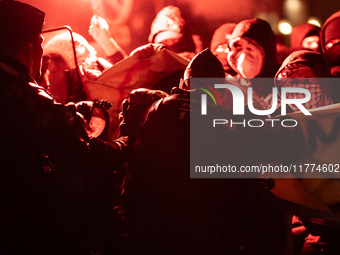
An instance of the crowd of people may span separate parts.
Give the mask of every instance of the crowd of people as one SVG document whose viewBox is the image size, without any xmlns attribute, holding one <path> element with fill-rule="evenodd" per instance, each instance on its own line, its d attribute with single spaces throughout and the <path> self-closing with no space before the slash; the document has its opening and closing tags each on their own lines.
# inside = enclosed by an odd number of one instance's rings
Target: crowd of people
<svg viewBox="0 0 340 255">
<path fill-rule="evenodd" d="M 100 58 L 90 44 L 80 34 L 60 33 L 43 45 L 44 12 L 28 4 L 11 0 L 0 0 L 0 78 L 0 110 L 3 117 L 0 166 L 1 195 L 0 218 L 0 254 L 219 254 L 280 255 L 339 254 L 340 220 L 335 204 L 332 209 L 308 194 L 298 179 L 293 184 L 306 204 L 315 204 L 313 208 L 305 208 L 310 218 L 284 203 L 272 190 L 276 182 L 271 179 L 190 179 L 191 137 L 199 138 L 196 145 L 203 148 L 207 140 L 219 143 L 218 149 L 231 164 L 240 165 L 251 162 L 270 162 L 274 164 L 295 164 L 303 153 L 304 143 L 300 128 L 288 129 L 269 121 L 261 128 L 227 128 L 223 137 L 215 135 L 207 136 L 203 126 L 193 131 L 190 126 L 191 117 L 200 115 L 200 94 L 193 78 L 233 79 L 243 92 L 251 85 L 254 100 L 262 110 L 271 108 L 273 101 L 272 87 L 298 87 L 310 90 L 311 99 L 303 105 L 307 110 L 340 103 L 340 90 L 335 82 L 326 82 L 320 78 L 332 78 L 340 76 L 340 11 L 330 16 L 321 28 L 306 23 L 294 27 L 290 40 L 290 48 L 279 52 L 275 34 L 267 21 L 256 18 L 223 24 L 214 31 L 209 47 L 205 47 L 202 38 L 190 30 L 178 7 L 166 6 L 159 12 L 150 26 L 148 43 L 127 54 L 111 35 L 106 20 L 96 15 L 92 16 L 89 33 L 105 51 L 106 59 Z M 97 134 L 93 124 L 98 116 L 106 116 L 110 105 L 106 98 L 89 99 L 82 81 L 86 79 L 95 81 L 102 73 L 132 57 L 143 61 L 164 50 L 170 51 L 189 62 L 185 69 L 166 75 L 161 79 L 132 91 L 123 101 L 119 115 L 119 136 L 109 140 L 104 128 Z M 231 93 L 219 92 L 221 105 L 217 107 L 208 104 L 209 118 L 221 115 L 234 118 Z M 333 223 L 321 224 L 310 219 L 319 217 L 321 211 L 333 216 Z M 199 158 L 214 154 L 214 148 L 207 148 Z M 287 93 L 287 99 L 301 98 L 300 93 Z M 275 118 L 280 108 L 279 102 L 276 111 L 266 118 Z M 300 109 L 290 104 L 289 111 L 294 112 Z M 75 48 L 65 46 L 72 39 Z M 74 61 L 70 56 L 74 49 L 77 57 Z M 254 114 L 246 111 L 246 118 L 253 118 Z"/>
</svg>

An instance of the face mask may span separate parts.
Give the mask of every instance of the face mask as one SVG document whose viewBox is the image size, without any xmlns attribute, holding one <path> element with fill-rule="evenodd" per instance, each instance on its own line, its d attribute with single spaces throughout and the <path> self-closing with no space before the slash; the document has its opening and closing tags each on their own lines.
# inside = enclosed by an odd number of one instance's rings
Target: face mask
<svg viewBox="0 0 340 255">
<path fill-rule="evenodd" d="M 304 48 L 316 51 L 319 49 L 319 36 L 315 35 L 314 36 L 310 36 L 305 38 L 302 42 L 302 47 L 304 47 Z"/>
<path fill-rule="evenodd" d="M 263 66 L 264 58 L 264 51 L 262 47 L 255 42 L 251 42 L 250 40 L 243 38 L 235 38 L 229 43 L 230 51 L 228 54 L 228 61 L 231 67 L 235 70 L 244 78 L 253 78 L 257 76 L 261 71 Z"/>
<path fill-rule="evenodd" d="M 309 67 L 299 63 L 286 66 L 286 68 L 281 71 L 276 81 L 278 87 L 297 87 L 304 88 L 309 90 L 311 94 L 311 98 L 308 102 L 303 104 L 306 109 L 311 109 L 329 105 L 333 103 L 331 98 L 323 91 L 321 86 L 318 81 L 313 71 Z M 297 98 L 300 99 L 305 97 L 305 95 L 301 93 L 287 93 L 286 96 L 289 99 L 293 99 Z M 295 112 L 301 110 L 295 105 L 290 105 Z"/>
</svg>

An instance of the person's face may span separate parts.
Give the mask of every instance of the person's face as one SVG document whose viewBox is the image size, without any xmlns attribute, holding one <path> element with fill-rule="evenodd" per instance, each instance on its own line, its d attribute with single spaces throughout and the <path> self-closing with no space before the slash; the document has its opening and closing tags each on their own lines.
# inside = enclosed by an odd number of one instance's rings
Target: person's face
<svg viewBox="0 0 340 255">
<path fill-rule="evenodd" d="M 260 73 L 263 66 L 265 54 L 263 48 L 254 41 L 250 39 L 242 38 L 235 38 L 229 42 L 229 48 L 230 50 L 228 54 L 228 61 L 231 67 L 236 71 L 244 78 L 254 78 Z"/>
<path fill-rule="evenodd" d="M 228 62 L 228 59 L 227 59 L 229 51 L 229 45 L 228 43 L 224 43 L 217 46 L 213 53 L 219 60 L 222 63 L 224 70 L 229 70 L 231 68 Z"/>
<path fill-rule="evenodd" d="M 328 50 L 334 46 L 334 45 L 339 44 L 340 44 L 340 38 L 337 38 L 333 39 L 327 42 L 326 46 L 325 44 L 325 49 Z"/>
<path fill-rule="evenodd" d="M 44 39 L 41 33 L 36 39 L 36 42 L 32 43 L 30 47 L 31 47 L 30 53 L 30 57 L 32 61 L 31 73 L 33 77 L 33 78 L 38 79 L 41 75 L 42 60 L 43 54 L 43 43 Z"/>
<path fill-rule="evenodd" d="M 317 35 L 312 35 L 314 36 L 309 36 L 305 38 L 302 42 L 302 47 L 315 51 L 317 51 L 319 47 L 319 36 Z"/>
<path fill-rule="evenodd" d="M 290 77 L 285 79 L 279 86 L 286 87 L 295 87 L 304 88 L 309 90 L 311 94 L 311 99 L 307 102 L 303 104 L 306 109 L 311 109 L 328 105 L 332 103 L 332 101 L 326 94 L 322 89 L 314 73 L 310 68 L 306 67 L 305 69 L 300 69 L 292 72 L 289 76 Z M 305 98 L 305 94 L 301 93 L 286 93 L 286 99 L 300 99 Z M 296 105 L 292 104 L 291 107 L 294 111 L 301 111 Z"/>
</svg>

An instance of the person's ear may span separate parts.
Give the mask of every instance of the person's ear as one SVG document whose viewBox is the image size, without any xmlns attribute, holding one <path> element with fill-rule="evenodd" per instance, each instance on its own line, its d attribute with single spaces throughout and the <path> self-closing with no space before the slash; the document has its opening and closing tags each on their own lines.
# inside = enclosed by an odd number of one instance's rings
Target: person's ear
<svg viewBox="0 0 340 255">
<path fill-rule="evenodd" d="M 25 53 L 24 53 L 26 56 L 26 66 L 29 70 L 30 73 L 33 74 L 34 68 L 34 61 L 32 57 L 34 53 L 34 47 L 32 43 L 31 42 L 27 42 L 23 48 L 23 49 Z"/>
<path fill-rule="evenodd" d="M 25 47 L 25 50 L 30 57 L 33 52 L 33 44 L 31 42 L 27 42 L 29 43 L 26 43 L 24 49 Z"/>
<path fill-rule="evenodd" d="M 30 41 L 27 45 L 28 49 L 27 48 L 28 56 L 28 57 L 31 63 L 30 63 L 33 69 L 33 60 L 31 56 L 32 56 L 33 52 L 33 45 Z"/>
</svg>

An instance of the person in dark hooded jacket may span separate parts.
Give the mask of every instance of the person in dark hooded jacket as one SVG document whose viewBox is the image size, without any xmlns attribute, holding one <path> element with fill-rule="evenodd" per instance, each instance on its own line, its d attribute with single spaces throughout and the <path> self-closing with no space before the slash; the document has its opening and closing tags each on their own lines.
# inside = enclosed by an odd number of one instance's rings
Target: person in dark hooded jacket
<svg viewBox="0 0 340 255">
<path fill-rule="evenodd" d="M 270 26 L 266 21 L 259 19 L 251 19 L 249 20 L 244 20 L 238 23 L 233 32 L 229 41 L 230 51 L 228 55 L 229 64 L 237 71 L 239 75 L 246 78 L 274 77 L 275 74 L 279 66 L 276 56 L 276 38 Z M 252 47 L 249 52 L 246 46 Z"/>
<path fill-rule="evenodd" d="M 302 87 L 308 89 L 311 94 L 311 99 L 306 103 L 302 105 L 308 109 L 314 109 L 320 107 L 329 105 L 335 102 L 339 102 L 339 96 L 334 88 L 338 86 L 338 84 L 331 82 L 337 79 L 328 79 L 329 75 L 329 66 L 323 54 L 316 52 L 304 50 L 294 52 L 287 57 L 280 68 L 275 77 L 275 84 L 279 87 Z M 297 212 L 293 217 L 292 224 L 292 232 L 294 247 L 294 254 L 339 254 L 339 243 L 338 241 L 339 231 L 336 227 L 326 226 L 322 223 L 321 224 L 317 221 L 309 220 L 305 218 Z M 288 99 L 297 98 L 302 98 L 306 96 L 298 93 L 286 93 Z M 292 107 L 294 111 L 299 111 L 294 104 Z"/>
<path fill-rule="evenodd" d="M 320 27 L 317 26 L 312 24 L 307 23 L 303 23 L 293 27 L 292 32 L 290 35 L 290 54 L 292 51 L 299 50 L 304 50 L 302 49 L 310 50 L 318 52 L 321 52 L 319 41 Z"/>
<path fill-rule="evenodd" d="M 176 53 L 189 60 L 191 60 L 195 55 L 197 53 L 203 50 L 203 43 L 201 37 L 198 35 L 192 34 L 188 26 L 186 20 L 182 16 L 182 14 L 179 8 L 171 5 L 170 5 L 163 8 L 156 16 L 152 23 L 151 27 L 151 31 L 148 38 L 149 43 L 163 44 L 167 48 Z"/>
<path fill-rule="evenodd" d="M 300 50 L 292 53 L 286 58 L 275 77 L 275 84 L 279 87 L 302 87 L 309 90 L 311 94 L 311 98 L 308 102 L 303 104 L 306 109 L 313 109 L 329 105 L 339 101 L 339 96 L 335 88 L 339 85 L 332 82 L 337 79 L 329 79 L 329 66 L 323 54 L 316 52 L 304 50 Z M 322 224 L 305 219 L 302 215 L 301 220 L 298 216 L 294 215 L 292 223 L 292 231 L 295 254 L 338 254 L 339 250 L 339 246 L 337 238 L 339 232 L 336 228 L 326 227 Z M 299 93 L 287 93 L 286 96 L 288 99 L 297 98 L 302 98 L 306 95 Z M 295 105 L 290 105 L 294 111 L 299 111 Z"/>
<path fill-rule="evenodd" d="M 272 195 L 268 190 L 255 184 L 254 187 L 248 180 L 232 179 L 191 179 L 190 175 L 192 147 L 191 142 L 194 138 L 203 150 L 194 155 L 200 160 L 209 158 L 220 149 L 229 163 L 237 165 L 245 162 L 249 155 L 254 155 L 258 144 L 254 139 L 262 142 L 262 155 L 266 143 L 257 135 L 252 135 L 242 129 L 221 127 L 225 136 L 207 133 L 207 128 L 211 122 L 207 120 L 203 125 L 191 130 L 193 116 L 200 116 L 199 106 L 200 88 L 205 84 L 195 84 L 194 78 L 224 79 L 225 75 L 222 64 L 207 48 L 194 57 L 185 71 L 184 81 L 179 88 L 174 88 L 171 95 L 156 102 L 148 109 L 143 123 L 137 134 L 131 158 L 128 164 L 128 174 L 125 180 L 123 198 L 123 211 L 129 250 L 128 254 L 137 254 L 141 251 L 152 254 L 283 254 L 286 230 L 282 220 L 282 212 Z M 208 116 L 209 120 L 221 112 L 225 118 L 232 117 L 232 113 L 220 107 L 208 106 Z M 290 155 L 294 146 L 290 144 L 288 150 Z M 216 146 L 203 146 L 212 141 Z M 283 148 L 275 143 L 275 149 Z"/>
<path fill-rule="evenodd" d="M 296 87 L 298 83 L 300 88 L 302 85 L 311 92 L 311 99 L 303 105 L 308 109 L 311 109 L 332 104 L 339 100 L 333 85 L 330 83 L 329 74 L 329 66 L 323 54 L 304 50 L 295 51 L 286 58 L 275 76 L 275 82 L 278 87 Z M 286 98 L 303 98 L 304 95 L 297 93 L 288 93 Z"/>
<path fill-rule="evenodd" d="M 236 78 L 273 78 L 279 67 L 279 64 L 277 59 L 276 42 L 275 36 L 268 22 L 261 19 L 250 19 L 248 20 L 244 20 L 238 23 L 231 36 L 229 43 L 230 52 L 228 54 L 228 61 L 230 65 L 237 73 Z M 268 107 L 271 96 L 273 84 L 271 79 L 252 79 L 251 84 L 245 85 L 253 87 L 253 94 L 257 95 L 258 98 L 262 99 L 261 105 L 264 107 Z"/>
<path fill-rule="evenodd" d="M 326 58 L 330 65 L 331 69 L 331 75 L 335 77 L 340 77 L 340 10 L 330 16 L 325 22 L 321 28 L 320 37 L 320 43 L 322 52 L 325 54 Z"/>
</svg>

